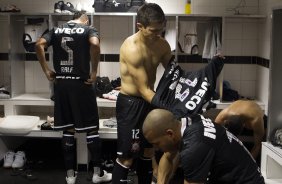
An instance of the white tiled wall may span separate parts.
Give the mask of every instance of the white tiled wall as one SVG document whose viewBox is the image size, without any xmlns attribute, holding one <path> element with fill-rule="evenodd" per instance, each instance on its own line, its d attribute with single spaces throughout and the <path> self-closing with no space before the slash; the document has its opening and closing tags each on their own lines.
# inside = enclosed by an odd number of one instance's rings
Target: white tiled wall
<svg viewBox="0 0 282 184">
<path fill-rule="evenodd" d="M 100 20 L 100 25 L 99 25 L 101 32 L 100 30 L 101 42 L 101 48 L 102 54 L 118 54 L 120 46 L 127 37 L 133 33 L 133 18 L 129 16 L 130 17 L 124 16 L 109 16 L 105 17 L 101 17 Z"/>
<path fill-rule="evenodd" d="M 282 4 L 282 0 L 245 0 L 245 7 L 239 8 L 240 13 L 256 14 L 259 13 L 268 15 L 267 20 L 241 19 L 226 19 L 225 36 L 225 40 L 223 40 L 225 55 L 240 56 L 258 56 L 269 59 L 270 55 L 270 11 L 273 6 L 277 6 Z M 224 75 L 225 79 L 229 79 L 233 87 L 245 96 L 256 97 L 260 100 L 264 100 L 268 90 L 258 91 L 263 89 L 259 88 L 261 81 L 268 80 L 268 76 L 264 70 L 260 70 L 255 66 L 245 67 L 245 65 L 240 65 L 233 67 L 226 65 Z M 132 34 L 132 22 L 129 17 L 103 17 L 100 22 L 102 54 L 118 54 L 120 45 L 127 36 Z M 199 14 L 214 14 L 218 15 L 233 14 L 230 10 L 238 5 L 241 0 L 192 0 L 192 13 Z M 26 92 L 49 92 L 49 84 L 42 72 L 38 62 L 26 62 Z M 1 0 L 0 6 L 5 6 L 8 4 L 16 4 L 23 12 L 34 13 L 52 13 L 54 4 L 57 0 Z M 165 13 L 184 13 L 185 0 L 150 0 L 147 2 L 153 2 L 157 3 L 163 8 Z M 114 62 L 100 62 L 100 76 L 110 76 L 110 80 L 119 77 L 118 63 Z M 91 8 L 94 1 L 70 0 L 75 6 L 78 2 Z M 8 45 L 0 44 L 0 51 L 6 52 L 8 49 Z M 1 29 L 0 34 L 7 35 L 3 38 L 8 38 L 8 33 L 6 29 Z M 266 79 L 257 81 L 262 72 Z M 6 23 L 0 17 L 0 22 L 1 28 L 6 27 L 1 25 Z M 254 70 L 259 70 L 256 74 L 254 79 Z M 233 68 L 237 71 L 233 76 Z M 158 75 L 161 75 L 162 71 L 161 69 Z M 255 88 L 256 90 L 251 89 L 250 86 Z M 0 79 L 4 75 L 0 74 Z M 4 39 L 1 43 L 5 43 Z"/>
<path fill-rule="evenodd" d="M 26 93 L 43 93 L 50 92 L 50 86 L 49 82 L 46 77 L 42 70 L 40 65 L 39 62 L 35 61 L 26 61 L 25 64 L 25 79 Z"/>
<path fill-rule="evenodd" d="M 268 17 L 266 21 L 241 19 L 226 19 L 224 47 L 224 54 L 232 56 L 258 56 L 269 59 L 270 57 L 270 13 L 271 7 L 282 4 L 282 0 L 245 0 L 247 6 L 237 9 L 244 14 L 266 14 Z M 226 64 L 224 68 L 224 78 L 229 81 L 234 89 L 238 90 L 241 95 L 251 97 L 255 97 L 264 102 L 267 109 L 268 95 L 269 71 L 267 68 L 254 65 Z M 132 34 L 132 25 L 127 17 L 118 18 L 114 17 L 103 17 L 100 22 L 101 38 L 101 44 L 102 54 L 118 54 L 120 45 L 127 36 Z M 192 0 L 192 13 L 197 14 L 206 14 L 219 15 L 234 14 L 233 10 L 241 0 Z M 38 62 L 34 61 L 25 61 L 25 78 L 26 92 L 31 93 L 40 93 L 45 92 L 49 93 L 49 83 L 43 73 Z M 5 6 L 9 4 L 16 4 L 23 12 L 34 13 L 52 13 L 54 4 L 58 0 L 0 0 L 0 6 Z M 165 13 L 184 13 L 185 0 L 149 0 L 149 2 L 154 2 L 159 4 L 163 9 Z M 99 68 L 99 76 L 109 76 L 110 80 L 119 77 L 119 62 L 101 62 Z M 7 43 L 8 33 L 8 29 L 2 29 L 8 26 L 4 19 L 0 15 L 0 33 L 1 37 L 0 52 L 7 53 L 9 46 L 2 43 Z M 6 72 L 10 69 L 6 61 L 0 61 L 0 84 L 9 79 L 9 77 Z M 85 154 L 82 154 L 86 148 L 83 140 L 79 145 L 78 152 L 79 163 L 86 163 L 88 159 Z M 90 12 L 94 9 L 90 8 L 95 0 L 68 0 L 75 5 L 79 2 L 84 6 L 88 7 Z M 204 64 L 181 64 L 184 69 L 191 70 L 196 70 L 202 67 Z M 164 69 L 160 65 L 157 75 L 157 82 L 160 78 Z"/>
<path fill-rule="evenodd" d="M 9 90 L 10 78 L 10 66 L 9 61 L 0 61 L 0 88 L 2 85 L 8 90 Z"/>
<path fill-rule="evenodd" d="M 224 47 L 224 51 L 225 55 L 234 56 L 257 56 L 258 54 L 258 24 L 259 20 L 249 19 L 227 18 L 225 24 L 225 34 Z"/>
<path fill-rule="evenodd" d="M 100 76 L 108 76 L 110 80 L 113 80 L 119 77 L 120 76 L 119 73 L 119 62 L 100 62 Z"/>
<path fill-rule="evenodd" d="M 255 91 L 256 79 L 256 67 L 255 65 L 237 64 L 226 64 L 224 67 L 224 80 L 228 81 L 231 85 L 231 88 L 237 90 L 241 96 L 250 97 L 254 98 Z"/>
<path fill-rule="evenodd" d="M 265 112 L 268 112 L 268 98 L 269 82 L 270 84 L 269 77 L 269 69 L 264 67 L 258 66 L 257 69 L 257 88 L 256 86 L 257 96 L 258 96 L 260 101 L 262 101 L 265 105 Z"/>
<path fill-rule="evenodd" d="M 273 8 L 282 8 L 282 1 L 280 0 L 259 0 L 259 12 L 267 16 L 266 20 L 260 22 L 259 25 L 259 49 L 258 56 L 263 57 L 261 58 L 271 59 L 271 12 Z M 269 76 L 269 69 L 262 67 L 257 66 L 257 71 L 258 76 L 257 81 L 257 89 L 256 87 L 257 95 L 258 99 L 264 102 L 266 108 L 268 104 L 268 98 Z"/>
</svg>

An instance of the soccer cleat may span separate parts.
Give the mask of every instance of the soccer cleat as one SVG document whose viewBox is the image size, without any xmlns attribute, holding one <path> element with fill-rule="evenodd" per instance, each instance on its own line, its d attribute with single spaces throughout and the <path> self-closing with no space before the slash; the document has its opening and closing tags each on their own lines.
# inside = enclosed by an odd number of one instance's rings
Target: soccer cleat
<svg viewBox="0 0 282 184">
<path fill-rule="evenodd" d="M 13 160 L 12 168 L 22 168 L 24 165 L 26 161 L 26 157 L 24 152 L 22 151 L 18 151 L 17 153 L 16 151 L 14 162 Z"/>
<path fill-rule="evenodd" d="M 57 13 L 62 13 L 62 8 L 64 4 L 64 2 L 62 1 L 60 1 L 54 4 L 54 12 Z"/>
<path fill-rule="evenodd" d="M 77 11 L 74 7 L 72 3 L 68 2 L 64 4 L 63 3 L 62 9 L 62 13 L 68 13 L 69 14 L 77 12 Z"/>
<path fill-rule="evenodd" d="M 4 168 L 8 168 L 12 167 L 12 166 L 14 159 L 15 153 L 13 151 L 9 151 L 5 154 L 4 158 L 4 162 L 3 166 Z"/>
<path fill-rule="evenodd" d="M 103 173 L 104 171 L 104 175 L 100 177 L 98 174 L 94 173 L 93 175 L 92 182 L 95 184 L 101 183 L 108 182 L 112 180 L 112 175 L 111 173 L 107 173 L 104 169 Z"/>
<path fill-rule="evenodd" d="M 115 100 L 116 101 L 120 91 L 118 90 L 113 91 L 115 90 L 112 91 L 114 92 L 109 95 L 108 99 L 113 100 Z"/>
<path fill-rule="evenodd" d="M 21 10 L 20 9 L 15 6 L 17 5 L 8 4 L 10 5 L 4 6 L 6 7 L 1 7 L 1 12 L 20 12 Z"/>
<path fill-rule="evenodd" d="M 118 90 L 113 90 L 108 93 L 102 95 L 103 97 L 104 98 L 112 100 L 117 100 L 117 97 L 120 91 Z"/>
</svg>

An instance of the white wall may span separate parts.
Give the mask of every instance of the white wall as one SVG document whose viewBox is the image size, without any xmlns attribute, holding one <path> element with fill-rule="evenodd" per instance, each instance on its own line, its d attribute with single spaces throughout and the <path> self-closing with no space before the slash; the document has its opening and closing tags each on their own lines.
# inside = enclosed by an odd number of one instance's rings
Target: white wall
<svg viewBox="0 0 282 184">
<path fill-rule="evenodd" d="M 215 14 L 219 15 L 228 14 L 233 14 L 234 11 L 230 10 L 237 6 L 241 0 L 192 0 L 192 13 L 199 14 Z M 53 12 L 54 3 L 59 1 L 55 0 L 2 0 L 0 3 L 1 6 L 5 6 L 9 4 L 14 4 L 18 7 L 24 12 L 49 13 Z M 163 9 L 165 13 L 178 13 L 176 14 L 184 13 L 185 4 L 186 0 L 147 0 L 147 2 L 153 2 L 159 4 Z M 258 0 L 245 0 L 245 6 L 238 9 L 241 13 L 245 13 L 258 14 Z M 75 6 L 79 3 L 83 6 L 87 7 L 90 11 L 94 0 L 67 0 Z M 274 1 L 276 0 L 271 0 Z"/>
<path fill-rule="evenodd" d="M 278 7 L 282 8 L 282 0 L 259 0 L 259 13 L 268 16 L 265 20 L 260 22 L 259 27 L 259 49 L 258 56 L 267 59 L 271 60 L 271 17 L 272 9 L 276 7 Z M 270 72 L 268 68 L 258 66 L 257 69 L 258 78 L 257 79 L 257 86 L 256 88 L 257 92 L 257 96 L 260 101 L 264 102 L 266 108 L 268 107 L 268 99 L 269 77 L 269 72 Z M 266 109 L 266 113 L 269 110 L 267 109 Z M 270 64 L 271 66 L 271 62 L 270 60 Z"/>
<path fill-rule="evenodd" d="M 259 13 L 268 15 L 267 20 L 239 19 L 226 19 L 224 50 L 223 54 L 229 56 L 258 56 L 269 59 L 270 31 L 270 20 L 269 15 L 270 10 L 273 5 L 281 4 L 282 0 L 246 0 L 245 7 L 238 8 L 240 13 L 255 14 Z M 265 86 L 265 81 L 268 81 L 268 78 L 258 81 L 261 75 L 267 77 L 268 69 L 262 69 L 255 65 L 237 65 L 231 64 L 225 66 L 224 73 L 225 78 L 229 80 L 232 86 L 241 94 L 245 96 L 258 98 L 260 100 L 266 100 L 267 89 L 260 86 Z M 103 54 L 118 54 L 120 45 L 126 36 L 131 34 L 132 24 L 128 24 L 127 18 L 118 18 L 114 21 L 106 19 L 116 19 L 113 17 L 107 17 L 102 20 L 99 27 L 104 30 L 101 34 L 101 45 Z M 234 13 L 233 9 L 238 5 L 241 0 L 192 0 L 192 13 L 199 14 L 225 15 Z M 26 91 L 36 93 L 45 92 L 49 92 L 49 84 L 42 72 L 38 62 L 26 61 Z M 58 0 L 1 0 L 0 6 L 4 6 L 8 4 L 16 4 L 23 12 L 34 13 L 53 13 L 54 4 Z M 185 0 L 150 0 L 147 2 L 153 2 L 157 3 L 164 9 L 165 13 L 184 13 Z M 119 77 L 118 63 L 114 62 L 100 62 L 100 76 L 109 76 L 111 80 Z M 91 7 L 94 1 L 68 0 L 75 5 L 79 2 L 84 6 L 90 7 L 89 10 L 93 10 Z M 7 52 L 8 47 L 1 43 L 0 52 Z M 120 28 L 124 29 L 123 34 L 116 34 Z M 0 79 L 5 76 L 0 74 Z M 7 34 L 5 30 L 0 30 Z"/>
</svg>

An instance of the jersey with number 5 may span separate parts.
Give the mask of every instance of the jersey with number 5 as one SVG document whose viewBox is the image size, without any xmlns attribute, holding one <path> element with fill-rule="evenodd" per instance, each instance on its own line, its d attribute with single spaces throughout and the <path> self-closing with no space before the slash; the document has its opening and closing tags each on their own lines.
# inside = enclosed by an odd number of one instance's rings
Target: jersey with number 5
<svg viewBox="0 0 282 184">
<path fill-rule="evenodd" d="M 56 73 L 56 76 L 65 77 L 74 77 L 79 78 L 84 80 L 89 78 L 90 64 L 90 48 L 89 37 L 95 37 L 99 38 L 99 33 L 95 28 L 81 24 L 76 23 L 72 22 L 69 22 L 54 28 L 49 32 L 42 37 L 47 41 L 48 45 L 53 47 L 53 63 L 54 69 Z"/>
</svg>

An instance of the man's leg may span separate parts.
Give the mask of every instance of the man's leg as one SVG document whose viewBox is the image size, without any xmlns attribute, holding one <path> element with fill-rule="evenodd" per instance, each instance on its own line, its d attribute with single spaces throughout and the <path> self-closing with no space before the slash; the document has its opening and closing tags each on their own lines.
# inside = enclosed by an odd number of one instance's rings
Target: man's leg
<svg viewBox="0 0 282 184">
<path fill-rule="evenodd" d="M 93 183 L 95 183 L 108 182 L 112 180 L 112 174 L 102 170 L 102 160 L 101 156 L 102 154 L 101 145 L 101 141 L 99 137 L 99 135 L 97 131 L 94 131 L 87 133 L 86 141 L 87 139 L 87 146 L 89 151 L 91 155 L 91 161 L 93 165 L 94 169 L 93 177 L 92 179 Z"/>
<path fill-rule="evenodd" d="M 155 184 L 157 183 L 157 177 L 158 169 L 158 165 L 155 155 L 152 159 L 152 164 L 153 172 L 152 179 L 152 183 L 156 183 Z"/>
<path fill-rule="evenodd" d="M 145 148 L 143 157 L 140 157 L 138 161 L 137 170 L 138 179 L 138 183 L 147 184 L 151 184 L 152 178 L 153 169 L 152 166 L 152 159 L 154 155 L 154 149 L 152 148 Z"/>
<path fill-rule="evenodd" d="M 133 162 L 133 159 L 131 159 L 117 158 L 114 166 L 113 173 L 113 177 L 112 184 L 124 184 L 128 183 L 128 179 L 127 178 L 128 172 Z"/>
<path fill-rule="evenodd" d="M 65 165 L 65 167 L 67 171 L 67 175 L 66 180 L 68 184 L 74 184 L 76 180 L 76 175 L 74 170 L 75 166 L 75 146 L 74 131 L 65 131 L 63 132 L 62 145 L 63 153 Z"/>
</svg>

